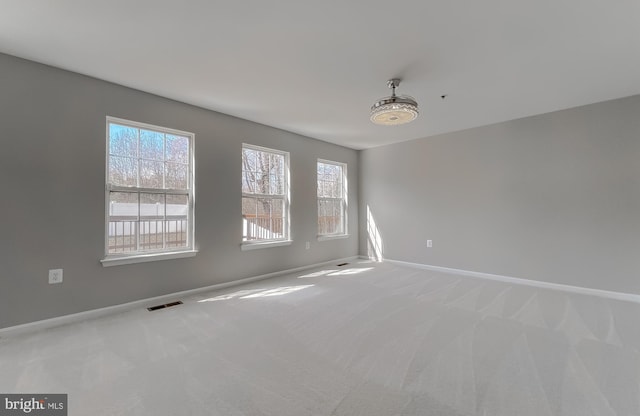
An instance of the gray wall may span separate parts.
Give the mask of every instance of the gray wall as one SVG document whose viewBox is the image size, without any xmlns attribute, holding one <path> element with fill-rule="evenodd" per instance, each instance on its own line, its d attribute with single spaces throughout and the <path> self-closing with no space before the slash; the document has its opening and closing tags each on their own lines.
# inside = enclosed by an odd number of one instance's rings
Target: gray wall
<svg viewBox="0 0 640 416">
<path fill-rule="evenodd" d="M 0 54 L 0 182 L 3 194 L 0 210 L 0 328 L 244 278 L 358 254 L 357 183 L 358 153 L 352 150 L 210 111 L 80 75 Z M 103 268 L 99 261 L 104 254 L 105 119 L 108 115 L 195 133 L 196 193 L 196 257 Z M 243 142 L 289 151 L 291 156 L 291 224 L 293 243 L 289 246 L 241 252 L 241 146 Z M 349 239 L 316 242 L 315 170 L 317 157 L 348 163 L 350 189 Z M 64 268 L 64 284 L 48 285 L 47 274 L 50 268 Z M 305 250 L 305 241 L 311 241 L 311 250 Z"/>
<path fill-rule="evenodd" d="M 640 294 L 640 95 L 627 98 L 363 151 L 360 156 L 360 240 L 361 254 L 367 254 L 367 206 L 375 219 L 383 242 L 384 258 L 620 292 Z M 426 248 L 426 239 L 433 239 L 433 248 Z"/>
</svg>

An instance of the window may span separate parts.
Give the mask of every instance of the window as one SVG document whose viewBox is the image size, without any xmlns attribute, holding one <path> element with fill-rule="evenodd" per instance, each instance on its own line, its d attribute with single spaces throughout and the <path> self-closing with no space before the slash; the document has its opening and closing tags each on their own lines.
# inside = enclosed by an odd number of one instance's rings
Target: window
<svg viewBox="0 0 640 416">
<path fill-rule="evenodd" d="M 318 235 L 321 237 L 345 236 L 347 219 L 346 215 L 347 201 L 347 184 L 346 175 L 347 165 L 342 163 L 323 160 L 318 160 L 317 165 L 317 187 L 318 209 Z"/>
<path fill-rule="evenodd" d="M 247 246 L 252 243 L 269 242 L 281 242 L 289 240 L 289 153 L 250 145 L 243 143 L 242 156 L 242 206 L 243 228 L 243 245 Z"/>
<path fill-rule="evenodd" d="M 193 250 L 193 134 L 135 122 L 107 117 L 106 231 L 106 260 L 116 258 Z"/>
</svg>

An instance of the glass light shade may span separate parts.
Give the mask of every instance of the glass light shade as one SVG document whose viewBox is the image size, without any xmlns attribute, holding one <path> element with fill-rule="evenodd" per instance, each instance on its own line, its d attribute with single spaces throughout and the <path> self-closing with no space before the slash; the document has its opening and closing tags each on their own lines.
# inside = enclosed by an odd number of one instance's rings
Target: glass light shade
<svg viewBox="0 0 640 416">
<path fill-rule="evenodd" d="M 378 103 L 372 107 L 370 120 L 374 123 L 381 125 L 398 125 L 410 122 L 416 119 L 419 113 L 417 105 L 406 102 L 392 102 L 380 104 Z"/>
<path fill-rule="evenodd" d="M 380 99 L 371 108 L 371 114 L 370 118 L 373 123 L 377 124 L 390 126 L 404 124 L 415 120 L 419 114 L 417 102 L 412 97 L 404 95 L 395 95 L 395 87 L 396 83 L 392 84 L 395 80 L 389 80 L 390 85 L 393 89 L 393 95 Z"/>
</svg>

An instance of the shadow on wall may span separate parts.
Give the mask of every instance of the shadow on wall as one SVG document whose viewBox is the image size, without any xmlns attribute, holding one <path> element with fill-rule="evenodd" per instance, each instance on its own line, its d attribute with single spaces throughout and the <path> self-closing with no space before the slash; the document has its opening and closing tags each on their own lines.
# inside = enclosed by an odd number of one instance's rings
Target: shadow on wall
<svg viewBox="0 0 640 416">
<path fill-rule="evenodd" d="M 367 204 L 367 254 L 370 260 L 374 260 L 379 262 L 383 260 L 383 242 L 380 233 L 373 216 L 370 208 Z"/>
</svg>

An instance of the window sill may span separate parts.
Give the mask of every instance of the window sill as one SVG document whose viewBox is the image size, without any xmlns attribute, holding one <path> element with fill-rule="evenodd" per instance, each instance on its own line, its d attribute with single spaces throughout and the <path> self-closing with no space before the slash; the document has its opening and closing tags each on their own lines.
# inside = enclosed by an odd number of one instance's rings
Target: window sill
<svg viewBox="0 0 640 416">
<path fill-rule="evenodd" d="M 284 240 L 282 241 L 256 242 L 243 242 L 241 245 L 241 250 L 243 251 L 274 247 L 283 246 L 287 246 L 292 244 L 292 240 Z"/>
<path fill-rule="evenodd" d="M 317 241 L 326 241 L 349 238 L 351 236 L 348 234 L 340 234 L 336 235 L 321 235 L 317 236 Z"/>
<path fill-rule="evenodd" d="M 103 267 L 106 267 L 122 265 L 139 263 L 156 261 L 174 259 L 192 257 L 196 256 L 198 250 L 186 250 L 188 251 L 171 252 L 155 253 L 125 256 L 113 256 L 107 257 L 101 260 Z"/>
</svg>

